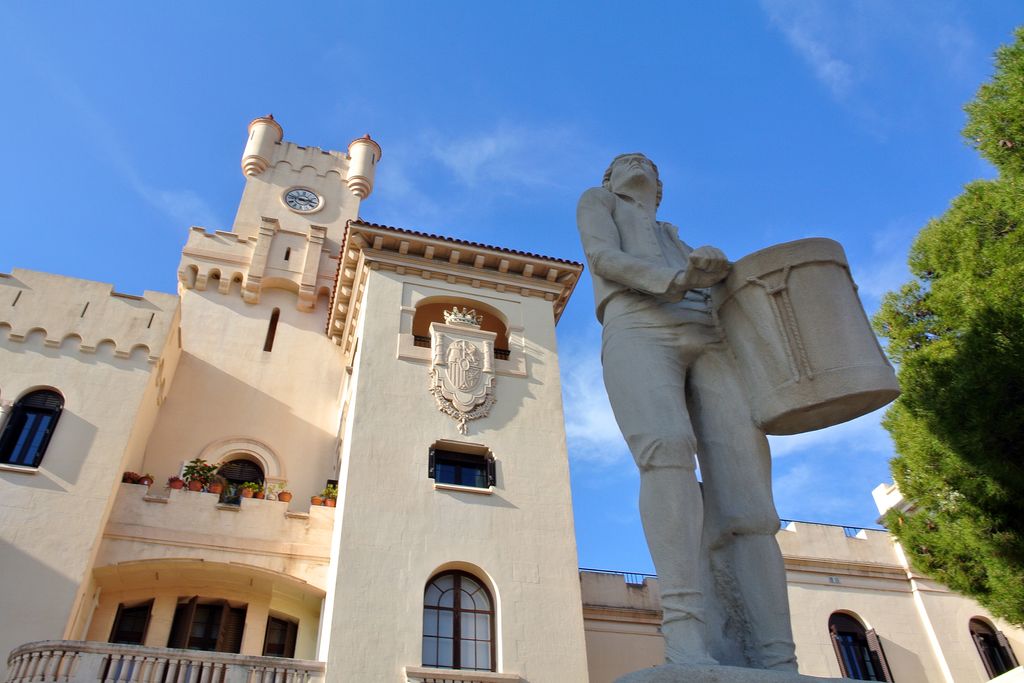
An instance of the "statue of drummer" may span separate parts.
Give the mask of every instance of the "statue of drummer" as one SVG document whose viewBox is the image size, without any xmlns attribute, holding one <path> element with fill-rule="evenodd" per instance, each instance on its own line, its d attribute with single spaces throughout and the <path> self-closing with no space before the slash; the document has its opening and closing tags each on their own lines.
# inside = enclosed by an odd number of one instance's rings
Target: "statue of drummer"
<svg viewBox="0 0 1024 683">
<path fill-rule="evenodd" d="M 771 491 L 771 467 L 768 440 L 755 424 L 732 355 L 712 309 L 708 288 L 726 278 L 730 265 L 722 251 L 709 245 L 693 249 L 678 237 L 678 228 L 655 217 L 663 193 L 656 166 L 641 153 L 616 156 L 604 174 L 602 185 L 583 192 L 578 205 L 577 222 L 593 282 L 597 316 L 603 325 L 602 359 L 605 384 L 617 422 L 640 471 L 640 511 L 647 540 L 658 574 L 667 662 L 677 664 L 715 665 L 724 652 L 724 663 L 772 670 L 796 670 L 783 562 L 775 535 L 780 526 Z M 728 636 L 718 630 L 709 636 L 707 612 L 714 608 L 729 623 Z M 704 483 L 697 483 L 697 462 Z"/>
</svg>

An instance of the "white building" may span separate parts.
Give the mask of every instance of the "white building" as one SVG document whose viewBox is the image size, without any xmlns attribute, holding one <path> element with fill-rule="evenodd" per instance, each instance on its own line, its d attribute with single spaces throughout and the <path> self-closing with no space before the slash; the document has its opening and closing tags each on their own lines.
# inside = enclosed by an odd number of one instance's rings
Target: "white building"
<svg viewBox="0 0 1024 683">
<path fill-rule="evenodd" d="M 0 565 L 0 652 L 11 652 L 7 681 L 306 681 L 507 681 L 597 683 L 661 660 L 654 581 L 577 570 L 555 326 L 583 268 L 579 263 L 363 222 L 357 218 L 361 201 L 371 194 L 382 149 L 368 136 L 354 140 L 345 154 L 284 142 L 280 125 L 267 116 L 252 121 L 241 165 L 247 181 L 231 231 L 192 228 L 182 253 L 178 294 L 120 295 L 108 285 L 23 270 L 0 276 Z M 781 531 L 801 670 L 812 675 L 840 675 L 839 655 L 897 681 L 982 681 L 990 678 L 982 661 L 1024 650 L 1022 633 L 996 621 L 974 603 L 914 575 L 886 534 L 796 523 Z M 215 466 L 229 490 L 220 494 L 173 489 L 164 484 L 197 457 Z M 336 508 L 306 502 L 336 484 Z M 121 482 L 126 471 L 154 476 L 152 486 Z M 267 498 L 237 498 L 242 482 Z"/>
</svg>

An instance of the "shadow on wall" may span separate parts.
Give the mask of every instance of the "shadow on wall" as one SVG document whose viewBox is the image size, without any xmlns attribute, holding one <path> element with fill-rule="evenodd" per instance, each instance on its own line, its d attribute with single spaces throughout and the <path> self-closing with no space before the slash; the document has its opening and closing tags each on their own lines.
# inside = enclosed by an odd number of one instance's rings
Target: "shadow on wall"
<svg viewBox="0 0 1024 683">
<path fill-rule="evenodd" d="M 62 639 L 72 609 L 77 588 L 76 584 L 50 567 L 9 542 L 0 540 L 0 576 L 5 577 L 6 590 L 0 592 L 0 624 L 0 670 L 6 670 L 7 656 L 13 648 L 28 642 L 55 639 Z"/>
<path fill-rule="evenodd" d="M 335 433 L 324 430 L 286 404 L 187 352 L 182 352 L 174 382 L 149 437 L 143 469 L 153 474 L 158 481 L 177 472 L 181 462 L 196 457 L 213 441 L 230 437 L 253 439 L 267 445 L 277 457 L 282 467 L 282 476 L 289 480 L 289 488 L 299 498 L 323 487 L 323 480 L 335 471 L 334 455 Z M 295 470 L 301 462 L 302 471 Z"/>
<path fill-rule="evenodd" d="M 921 661 L 919 654 L 902 647 L 890 639 L 879 636 L 880 641 L 894 679 L 901 681 L 928 681 L 927 673 Z"/>
</svg>

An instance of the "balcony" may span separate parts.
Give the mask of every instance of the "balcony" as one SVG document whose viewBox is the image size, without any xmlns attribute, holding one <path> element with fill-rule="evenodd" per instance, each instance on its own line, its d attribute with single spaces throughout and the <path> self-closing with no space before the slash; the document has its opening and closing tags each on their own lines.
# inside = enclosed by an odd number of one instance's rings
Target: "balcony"
<svg viewBox="0 0 1024 683">
<path fill-rule="evenodd" d="M 9 656 L 6 683 L 299 683 L 323 683 L 325 679 L 325 662 L 165 648 L 160 648 L 81 641 L 42 641 L 19 646 Z"/>
</svg>

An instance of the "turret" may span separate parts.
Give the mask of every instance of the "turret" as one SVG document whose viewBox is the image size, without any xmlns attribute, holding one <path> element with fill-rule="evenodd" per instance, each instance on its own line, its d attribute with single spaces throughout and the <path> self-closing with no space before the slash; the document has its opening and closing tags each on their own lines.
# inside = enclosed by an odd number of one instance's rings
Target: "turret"
<svg viewBox="0 0 1024 683">
<path fill-rule="evenodd" d="M 372 192 L 376 163 L 380 160 L 382 153 L 380 146 L 367 134 L 362 137 L 352 141 L 348 149 L 350 161 L 347 184 L 352 193 L 361 199 L 365 199 Z"/>
<path fill-rule="evenodd" d="M 244 176 L 256 176 L 263 172 L 268 166 L 273 155 L 273 146 L 281 141 L 283 137 L 283 129 L 275 120 L 271 113 L 266 116 L 254 119 L 248 126 L 249 136 L 243 155 L 241 164 Z"/>
</svg>

